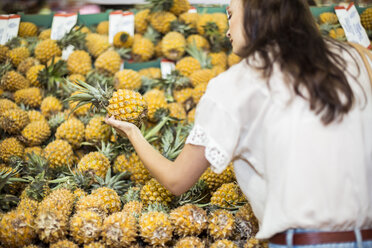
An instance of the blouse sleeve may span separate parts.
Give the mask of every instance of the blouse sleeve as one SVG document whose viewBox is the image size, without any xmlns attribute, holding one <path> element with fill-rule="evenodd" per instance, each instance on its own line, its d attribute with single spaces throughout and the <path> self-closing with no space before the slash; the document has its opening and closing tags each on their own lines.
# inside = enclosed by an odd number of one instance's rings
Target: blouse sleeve
<svg viewBox="0 0 372 248">
<path fill-rule="evenodd" d="M 201 146 L 205 146 L 205 157 L 209 162 L 213 171 L 220 174 L 227 166 L 232 159 L 237 146 L 240 130 L 238 123 L 233 117 L 231 113 L 224 107 L 222 103 L 216 101 L 212 98 L 205 94 L 201 99 L 196 109 L 194 126 L 191 131 L 186 141 L 186 144 L 192 144 Z"/>
</svg>

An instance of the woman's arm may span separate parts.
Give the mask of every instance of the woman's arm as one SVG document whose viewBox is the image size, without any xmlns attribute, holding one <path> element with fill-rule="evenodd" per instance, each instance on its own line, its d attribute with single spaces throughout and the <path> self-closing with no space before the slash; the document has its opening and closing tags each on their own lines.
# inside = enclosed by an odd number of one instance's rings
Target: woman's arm
<svg viewBox="0 0 372 248">
<path fill-rule="evenodd" d="M 126 122 L 118 121 L 113 118 L 109 118 L 105 120 L 109 125 L 113 126 L 120 134 L 126 134 L 144 165 L 157 180 L 172 193 L 176 195 L 180 195 L 185 192 L 195 184 L 204 171 L 208 168 L 209 164 L 204 155 L 205 147 L 201 146 L 186 144 L 177 159 L 173 162 L 163 156 L 147 142 L 138 128 L 133 124 Z"/>
</svg>

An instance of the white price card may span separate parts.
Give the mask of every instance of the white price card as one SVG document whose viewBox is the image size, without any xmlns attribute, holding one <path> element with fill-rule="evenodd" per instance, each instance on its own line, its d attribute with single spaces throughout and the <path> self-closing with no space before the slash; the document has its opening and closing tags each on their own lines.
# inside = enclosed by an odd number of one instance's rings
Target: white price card
<svg viewBox="0 0 372 248">
<path fill-rule="evenodd" d="M 367 48 L 371 48 L 371 44 L 365 29 L 364 28 L 361 23 L 359 14 L 354 4 L 355 3 L 350 3 L 348 7 L 342 6 L 337 6 L 335 7 L 335 11 L 341 25 L 345 32 L 346 37 L 349 42 L 352 42 L 357 43 Z"/>
<path fill-rule="evenodd" d="M 66 61 L 67 61 L 69 56 L 71 55 L 75 48 L 73 45 L 68 45 L 67 47 L 63 49 L 61 58 Z"/>
<path fill-rule="evenodd" d="M 124 12 L 120 10 L 116 11 L 114 11 L 110 13 L 109 18 L 109 41 L 112 45 L 114 38 L 114 36 L 119 32 L 124 31 L 128 33 L 129 35 L 134 36 L 134 26 L 135 28 L 134 21 L 134 13 L 132 12 L 126 11 Z"/>
<path fill-rule="evenodd" d="M 175 68 L 175 63 L 173 61 L 165 59 L 162 59 L 161 62 L 161 69 L 162 77 L 163 79 L 167 77 L 167 75 L 171 74 L 171 73 Z"/>
<path fill-rule="evenodd" d="M 0 15 L 0 44 L 4 45 L 8 41 L 18 35 L 18 31 L 20 22 L 20 15 Z"/>
<path fill-rule="evenodd" d="M 188 13 L 197 13 L 197 9 L 193 6 L 192 5 L 188 11 Z"/>
<path fill-rule="evenodd" d="M 51 31 L 51 39 L 54 40 L 58 40 L 62 39 L 65 34 L 71 31 L 71 30 L 77 22 L 78 15 L 75 13 L 71 13 L 69 14 L 55 14 L 53 18 L 52 26 Z"/>
</svg>

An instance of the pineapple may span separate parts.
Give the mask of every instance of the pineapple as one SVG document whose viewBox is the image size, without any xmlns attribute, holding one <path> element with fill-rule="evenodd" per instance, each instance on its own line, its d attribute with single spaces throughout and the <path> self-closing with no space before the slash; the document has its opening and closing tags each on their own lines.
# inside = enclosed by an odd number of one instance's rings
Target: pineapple
<svg viewBox="0 0 372 248">
<path fill-rule="evenodd" d="M 210 191 L 214 191 L 220 187 L 224 184 L 232 182 L 234 180 L 234 176 L 233 165 L 231 162 L 224 171 L 220 174 L 214 173 L 210 167 L 203 173 L 200 179 L 205 181 Z"/>
<path fill-rule="evenodd" d="M 36 59 L 32 57 L 29 57 L 24 60 L 18 65 L 17 70 L 19 72 L 23 75 L 26 76 L 27 72 L 32 66 L 40 64 L 38 63 L 40 62 Z"/>
<path fill-rule="evenodd" d="M 84 156 L 80 161 L 77 166 L 78 169 L 82 172 L 89 172 L 94 174 L 100 177 L 104 177 L 105 176 L 107 171 L 110 166 L 110 162 L 109 160 L 103 153 L 99 152 L 91 152 Z"/>
<path fill-rule="evenodd" d="M 94 190 L 93 190 L 91 194 L 84 197 L 80 198 L 75 207 L 77 211 L 85 211 L 87 210 L 97 212 L 100 216 L 104 217 L 109 215 L 120 211 L 121 205 L 120 197 L 115 190 L 105 187 L 100 187 Z"/>
<path fill-rule="evenodd" d="M 18 47 L 9 51 L 7 54 L 8 57 L 14 66 L 16 67 L 24 60 L 30 56 L 30 51 L 25 47 Z"/>
<path fill-rule="evenodd" d="M 86 43 L 86 46 L 90 54 L 95 58 L 96 58 L 104 52 L 111 46 L 109 42 L 108 41 L 108 37 L 106 36 L 93 33 L 91 34 L 87 34 L 85 39 Z"/>
<path fill-rule="evenodd" d="M 84 211 L 77 211 L 70 220 L 70 234 L 75 241 L 80 244 L 87 244 L 96 241 L 100 236 L 102 228 L 102 217 L 98 214 L 92 211 L 82 210 Z"/>
<path fill-rule="evenodd" d="M 174 68 L 179 71 L 181 75 L 189 77 L 194 71 L 200 70 L 201 68 L 200 62 L 196 59 L 190 56 L 188 56 L 181 59 L 176 63 L 176 67 Z"/>
<path fill-rule="evenodd" d="M 141 75 L 137 72 L 133 70 L 127 69 L 125 69 L 115 73 L 114 78 L 115 85 L 115 89 L 121 89 L 138 90 L 140 89 L 142 84 Z"/>
<path fill-rule="evenodd" d="M 117 212 L 105 218 L 103 223 L 101 235 L 104 242 L 108 247 L 127 247 L 136 241 L 137 233 L 137 227 L 136 218 L 132 214 L 121 212 Z"/>
<path fill-rule="evenodd" d="M 83 82 L 79 82 L 77 87 L 72 85 L 83 94 L 78 94 L 71 97 L 67 100 L 74 101 L 80 101 L 79 105 L 83 105 L 89 103 L 93 103 L 96 107 L 100 109 L 105 108 L 109 116 L 114 116 L 118 120 L 130 122 L 136 125 L 140 125 L 142 120 L 146 116 L 147 108 L 146 103 L 140 93 L 133 91 L 125 89 L 120 89 L 115 92 L 111 95 L 110 91 L 105 91 L 99 86 L 93 87 Z"/>
<path fill-rule="evenodd" d="M 177 20 L 177 18 L 173 13 L 166 11 L 158 11 L 160 12 L 155 12 L 150 15 L 150 23 L 153 28 L 157 31 L 163 34 L 170 32 L 171 24 L 173 21 Z"/>
<path fill-rule="evenodd" d="M 221 239 L 223 240 L 218 240 L 211 244 L 210 248 L 238 248 L 238 245 L 233 242 L 233 241 L 225 239 Z"/>
<path fill-rule="evenodd" d="M 199 14 L 198 17 L 196 26 L 197 30 L 200 35 L 204 35 L 205 33 L 205 29 L 204 29 L 208 22 L 209 23 L 214 23 L 214 19 L 212 15 L 213 14 L 204 13 L 206 14 Z"/>
<path fill-rule="evenodd" d="M 109 29 L 109 21 L 103 21 L 101 22 L 97 25 L 96 32 L 101 35 L 108 35 Z"/>
<path fill-rule="evenodd" d="M 245 244 L 244 243 L 244 248 L 268 248 L 269 246 L 268 242 L 266 241 L 261 241 L 255 238 L 250 238 L 250 240 L 249 238 Z"/>
<path fill-rule="evenodd" d="M 169 32 L 163 37 L 162 42 L 162 52 L 165 56 L 167 58 L 173 60 L 178 60 L 184 55 L 186 46 L 186 41 L 184 37 L 181 33 L 175 32 Z"/>
<path fill-rule="evenodd" d="M 174 227 L 174 231 L 177 235 L 182 237 L 189 236 L 198 236 L 201 232 L 207 228 L 207 213 L 201 208 L 191 204 L 187 204 L 174 209 L 170 212 L 170 217 L 172 224 Z"/>
<path fill-rule="evenodd" d="M 150 9 L 145 9 L 136 13 L 135 18 L 135 29 L 136 33 L 138 33 L 142 34 L 146 32 L 148 26 Z"/>
<path fill-rule="evenodd" d="M 56 138 L 68 141 L 71 146 L 75 149 L 79 148 L 84 139 L 84 132 L 85 128 L 84 124 L 80 120 L 75 118 L 71 118 L 60 125 L 57 129 L 55 135 Z"/>
<path fill-rule="evenodd" d="M 40 40 L 44 40 L 52 38 L 51 37 L 51 29 L 49 28 L 50 29 L 46 29 L 42 31 L 41 31 L 38 37 Z"/>
<path fill-rule="evenodd" d="M 226 69 L 227 65 L 227 56 L 225 52 L 221 51 L 219 52 L 212 52 L 208 55 L 212 58 L 211 59 L 212 66 L 219 66 L 225 69 Z"/>
<path fill-rule="evenodd" d="M 150 60 L 154 55 L 155 51 L 155 44 L 160 36 L 158 32 L 155 31 L 152 27 L 148 27 L 147 31 L 146 32 L 143 36 L 136 38 L 135 36 L 134 41 L 132 48 L 132 56 L 135 62 L 142 62 Z"/>
<path fill-rule="evenodd" d="M 85 244 L 83 248 L 106 248 L 106 247 L 103 243 L 99 242 L 91 242 L 93 243 Z"/>
<path fill-rule="evenodd" d="M 236 233 L 239 239 L 246 239 L 255 236 L 259 229 L 258 221 L 253 212 L 250 204 L 246 203 L 241 207 L 239 209 L 236 213 L 235 215 L 236 229 Z"/>
<path fill-rule="evenodd" d="M 40 111 L 36 110 L 31 110 L 27 111 L 27 112 L 30 122 L 39 121 L 46 121 L 46 119 L 42 113 Z"/>
<path fill-rule="evenodd" d="M 371 31 L 372 29 L 372 7 L 370 7 L 365 10 L 364 11 L 361 15 L 360 17 L 361 21 L 361 22 L 363 26 L 367 31 Z"/>
<path fill-rule="evenodd" d="M 13 210 L 3 215 L 0 224 L 0 242 L 6 247 L 20 247 L 25 246 L 31 243 L 36 237 L 36 233 L 33 227 L 33 221 L 34 219 L 32 215 L 26 211 L 24 212 L 17 210 Z"/>
<path fill-rule="evenodd" d="M 195 87 L 200 84 L 206 84 L 215 76 L 212 70 L 210 69 L 203 69 L 195 71 L 189 76 L 192 85 Z"/>
<path fill-rule="evenodd" d="M 160 68 L 152 67 L 148 68 L 145 68 L 138 71 L 138 73 L 142 76 L 147 77 L 153 79 L 160 79 L 162 77 Z"/>
<path fill-rule="evenodd" d="M 157 123 L 168 111 L 167 107 L 167 103 L 164 92 L 160 90 L 156 89 L 153 89 L 146 92 L 143 97 L 147 103 L 148 107 L 148 115 L 149 121 Z"/>
<path fill-rule="evenodd" d="M 67 70 L 68 68 L 70 74 L 78 74 L 85 75 L 90 71 L 92 70 L 92 61 L 90 55 L 86 52 L 82 50 L 74 50 L 70 55 L 67 60 Z"/>
<path fill-rule="evenodd" d="M 0 113 L 0 127 L 6 132 L 12 134 L 17 134 L 21 132 L 22 130 L 30 121 L 26 111 L 22 110 L 23 109 L 15 108 L 17 109 L 12 109 L 6 110 L 2 113 Z"/>
<path fill-rule="evenodd" d="M 131 153 L 128 157 L 125 155 L 119 155 L 115 160 L 113 168 L 116 173 L 118 172 L 122 172 L 129 171 L 131 174 L 131 180 L 136 183 L 144 185 L 145 183 L 151 179 L 151 176 L 149 172 L 145 167 L 140 159 L 136 153 Z"/>
<path fill-rule="evenodd" d="M 51 133 L 51 131 L 49 125 L 46 121 L 36 121 L 29 123 L 22 131 L 22 140 L 29 146 L 36 146 L 40 145 L 44 142 L 50 137 Z"/>
<path fill-rule="evenodd" d="M 49 96 L 45 98 L 42 101 L 40 108 L 41 112 L 45 117 L 49 118 L 53 115 L 58 113 L 62 111 L 63 107 L 63 106 L 60 100 L 53 96 Z"/>
<path fill-rule="evenodd" d="M 207 88 L 208 83 L 201 83 L 197 85 L 196 85 L 194 89 L 193 90 L 193 94 L 192 96 L 194 104 L 198 104 L 201 98 L 204 94 Z"/>
<path fill-rule="evenodd" d="M 38 31 L 37 27 L 34 23 L 28 22 L 20 22 L 19 26 L 18 35 L 20 37 L 30 37 L 37 36 L 37 31 Z"/>
<path fill-rule="evenodd" d="M 41 147 L 39 146 L 35 146 L 31 147 L 26 147 L 24 151 L 25 157 L 26 157 L 26 161 L 30 161 L 29 160 L 28 156 L 33 154 L 33 153 L 39 156 L 41 156 L 43 151 Z"/>
<path fill-rule="evenodd" d="M 333 25 L 331 24 L 336 24 L 338 23 L 338 19 L 336 14 L 334 13 L 328 12 L 324 12 L 319 15 L 319 20 L 320 24 L 328 24 Z"/>
<path fill-rule="evenodd" d="M 180 120 L 185 120 L 186 118 L 186 112 L 182 104 L 177 102 L 173 102 L 168 104 L 169 114 L 170 117 L 173 117 Z"/>
<path fill-rule="evenodd" d="M 174 246 L 174 248 L 205 248 L 205 244 L 201 241 L 201 239 L 197 237 L 191 237 L 193 236 L 189 237 L 182 238 L 179 240 L 177 242 Z"/>
<path fill-rule="evenodd" d="M 45 65 L 35 65 L 31 67 L 30 67 L 26 74 L 27 79 L 30 81 L 31 86 L 40 87 L 41 87 L 41 82 L 39 80 L 39 75 L 41 71 L 45 69 Z"/>
<path fill-rule="evenodd" d="M 193 35 L 188 36 L 187 40 L 187 44 L 190 45 L 191 45 L 195 44 L 197 48 L 205 51 L 209 51 L 210 47 L 210 45 L 207 39 L 202 36 L 197 34 L 193 34 Z"/>
<path fill-rule="evenodd" d="M 80 74 L 71 74 L 68 76 L 68 80 L 73 83 L 76 82 L 80 81 L 79 80 L 84 82 L 86 81 L 86 77 L 84 75 Z"/>
<path fill-rule="evenodd" d="M 120 70 L 121 59 L 119 54 L 115 51 L 113 50 L 109 50 L 105 52 L 104 52 L 100 55 L 99 55 L 94 64 L 95 68 L 100 72 L 104 74 L 109 76 L 113 75 Z"/>
<path fill-rule="evenodd" d="M 245 198 L 242 193 L 239 187 L 239 186 L 234 183 L 226 183 L 228 184 L 224 184 L 213 193 L 211 199 L 211 204 L 224 208 L 234 207 L 235 206 L 240 203 L 245 202 L 246 202 Z"/>
<path fill-rule="evenodd" d="M 77 107 L 78 103 L 79 102 L 71 101 L 70 100 L 69 105 L 70 110 L 71 110 L 75 109 L 73 113 L 74 115 L 78 116 L 82 116 L 82 117 L 90 115 L 90 113 L 92 105 L 93 104 L 89 103 L 79 107 Z M 71 96 L 79 94 L 81 92 L 75 92 L 71 94 Z M 80 74 L 72 74 L 75 75 L 79 75 L 80 77 Z"/>
<path fill-rule="evenodd" d="M 188 112 L 187 117 L 187 121 L 190 123 L 194 123 L 195 117 L 195 112 L 196 108 L 194 108 Z"/>
<path fill-rule="evenodd" d="M 142 214 L 139 219 L 139 223 L 140 235 L 144 241 L 154 246 L 160 246 L 164 247 L 165 244 L 172 239 L 173 226 L 172 225 L 168 214 L 163 211 L 158 209 L 160 207 L 154 207 L 150 206 L 147 212 Z"/>
<path fill-rule="evenodd" d="M 36 200 L 32 199 L 28 197 L 21 198 L 16 209 L 22 212 L 26 212 L 31 214 L 34 218 L 36 217 L 39 205 L 39 202 Z"/>
<path fill-rule="evenodd" d="M 13 70 L 11 71 L 9 71 L 1 78 L 0 87 L 1 88 L 8 91 L 15 91 L 26 88 L 29 86 L 30 82 L 24 77 L 19 73 Z"/>
<path fill-rule="evenodd" d="M 124 196 L 125 203 L 123 207 L 122 212 L 133 215 L 137 217 L 140 216 L 141 212 L 142 212 L 143 206 L 142 202 L 140 200 L 140 195 L 139 197 L 140 192 L 140 188 L 136 187 L 130 187 L 127 192 Z"/>
<path fill-rule="evenodd" d="M 41 63 L 45 63 L 50 59 L 53 57 L 62 55 L 62 52 L 58 45 L 56 41 L 50 39 L 46 39 L 37 44 L 37 45 L 35 48 L 35 56 Z"/>
<path fill-rule="evenodd" d="M 208 217 L 208 232 L 211 237 L 216 240 L 221 239 L 225 239 L 231 237 L 234 231 L 235 220 L 233 215 L 232 213 L 228 211 L 223 209 L 219 209 L 211 213 Z"/>
<path fill-rule="evenodd" d="M 50 167 L 53 168 L 58 168 L 71 166 L 73 163 L 73 151 L 71 145 L 66 141 L 57 139 L 46 146 L 43 152 L 43 157 L 45 157 L 49 162 Z"/>
<path fill-rule="evenodd" d="M 61 240 L 60 240 L 55 243 L 51 244 L 50 244 L 49 248 L 79 248 L 79 246 L 73 242 L 69 240 L 65 239 Z"/>
<path fill-rule="evenodd" d="M 217 13 L 213 13 L 212 16 L 214 23 L 216 23 L 216 24 L 218 28 L 218 32 L 219 30 L 220 34 L 225 35 L 228 28 L 228 22 L 227 15 L 225 13 L 215 12 Z"/>
<path fill-rule="evenodd" d="M 35 220 L 35 228 L 37 231 L 39 238 L 44 242 L 49 243 L 53 243 L 66 237 L 68 230 L 68 221 L 71 214 L 74 201 L 74 196 L 72 192 L 66 189 L 61 188 L 53 191 L 41 201 L 39 207 L 36 219 Z"/>
<path fill-rule="evenodd" d="M 132 36 L 131 36 L 126 32 L 123 31 L 116 33 L 113 40 L 113 45 L 117 48 L 129 48 L 133 45 L 133 41 L 134 41 Z"/>
<path fill-rule="evenodd" d="M 108 141 L 110 137 L 111 133 L 111 127 L 104 122 L 105 121 L 105 117 L 101 116 L 96 116 L 91 119 L 87 125 L 85 131 L 85 138 L 87 142 L 94 143 L 99 143 L 102 141 Z"/>
<path fill-rule="evenodd" d="M 179 15 L 179 20 L 184 23 L 188 25 L 192 28 L 196 28 L 196 26 L 198 15 L 197 13 L 192 13 L 186 12 Z"/>
<path fill-rule="evenodd" d="M 36 108 L 40 107 L 42 100 L 42 93 L 40 89 L 41 88 L 34 87 L 30 87 L 32 88 L 21 89 L 16 91 L 13 96 L 14 96 L 14 99 L 17 104 L 23 104 L 32 108 Z"/>
<path fill-rule="evenodd" d="M 152 178 L 143 186 L 140 192 L 140 196 L 142 203 L 143 201 L 144 206 L 148 206 L 151 204 L 156 204 L 154 203 L 165 205 L 163 206 L 168 206 L 172 201 L 174 197 L 171 193 L 154 178 Z"/>
<path fill-rule="evenodd" d="M 228 56 L 227 63 L 228 61 L 228 66 L 230 67 L 238 63 L 243 59 L 234 53 L 230 53 Z"/>
<path fill-rule="evenodd" d="M 185 88 L 178 90 L 174 90 L 173 93 L 174 98 L 176 101 L 177 102 L 183 104 L 185 107 L 187 111 L 188 107 L 189 106 L 186 106 L 190 100 L 191 98 L 192 100 L 193 89 L 191 88 Z"/>
<path fill-rule="evenodd" d="M 178 16 L 179 15 L 183 13 L 188 11 L 190 9 L 190 5 L 188 0 L 173 0 L 172 3 L 173 1 L 172 7 L 170 9 L 171 12 Z"/>
<path fill-rule="evenodd" d="M 4 63 L 7 59 L 8 57 L 9 47 L 4 45 L 0 45 L 0 63 Z"/>
</svg>

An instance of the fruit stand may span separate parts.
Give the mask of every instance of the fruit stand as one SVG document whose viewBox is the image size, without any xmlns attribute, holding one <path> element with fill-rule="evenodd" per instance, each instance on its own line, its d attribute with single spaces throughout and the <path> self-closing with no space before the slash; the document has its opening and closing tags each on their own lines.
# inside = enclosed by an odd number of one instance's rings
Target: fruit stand
<svg viewBox="0 0 372 248">
<path fill-rule="evenodd" d="M 195 108 L 206 89 L 208 81 L 242 60 L 231 52 L 231 47 L 225 35 L 228 25 L 225 5 L 215 7 L 195 6 L 194 12 L 189 12 L 190 6 L 186 0 L 179 0 L 177 6 L 159 6 L 155 0 L 152 9 L 161 8 L 160 12 L 143 9 L 133 9 L 135 34 L 131 35 L 124 31 L 114 33 L 112 45 L 108 40 L 111 10 L 103 13 L 77 16 L 77 24 L 59 40 L 51 40 L 54 13 L 46 15 L 22 15 L 18 36 L 0 47 L 0 206 L 0 247 L 85 247 L 266 247 L 267 243 L 255 239 L 259 224 L 236 182 L 232 163 L 219 175 L 209 168 L 189 191 L 180 196 L 174 196 L 150 175 L 127 138 L 120 136 L 104 122 L 106 114 L 114 115 L 141 127 L 144 136 L 161 154 L 173 161 L 182 148 L 194 122 Z M 310 8 L 322 34 L 344 41 L 345 36 L 334 12 L 334 6 Z M 372 8 L 358 8 L 364 27 L 371 33 Z M 129 97 L 132 105 L 126 105 L 126 111 L 120 108 L 125 97 Z"/>
</svg>

